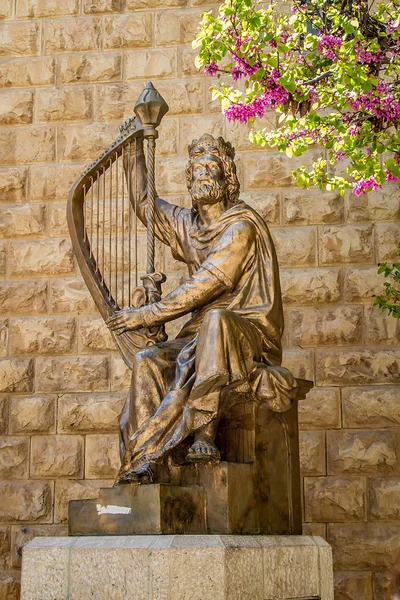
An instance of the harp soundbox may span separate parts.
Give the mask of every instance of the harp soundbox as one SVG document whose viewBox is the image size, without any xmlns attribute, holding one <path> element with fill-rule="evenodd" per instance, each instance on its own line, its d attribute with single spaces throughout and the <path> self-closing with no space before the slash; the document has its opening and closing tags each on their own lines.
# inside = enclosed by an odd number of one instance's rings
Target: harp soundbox
<svg viewBox="0 0 400 600">
<path fill-rule="evenodd" d="M 74 184 L 70 192 L 67 209 L 68 224 L 73 247 L 82 276 L 100 313 L 105 321 L 119 310 L 127 308 L 136 308 L 159 300 L 161 296 L 161 285 L 166 279 L 165 275 L 155 270 L 155 150 L 158 134 L 157 129 L 163 117 L 169 109 L 167 104 L 151 83 L 148 83 L 135 105 L 135 116 L 122 123 L 118 137 L 85 171 Z M 137 350 L 167 339 L 163 326 L 154 328 L 116 334 L 112 333 L 114 341 L 126 364 L 131 368 L 133 356 Z M 140 183 L 146 180 L 144 155 L 145 144 L 147 148 L 147 234 L 142 233 L 137 209 L 142 191 Z M 139 242 L 145 234 L 147 238 L 147 257 L 139 251 Z"/>
</svg>

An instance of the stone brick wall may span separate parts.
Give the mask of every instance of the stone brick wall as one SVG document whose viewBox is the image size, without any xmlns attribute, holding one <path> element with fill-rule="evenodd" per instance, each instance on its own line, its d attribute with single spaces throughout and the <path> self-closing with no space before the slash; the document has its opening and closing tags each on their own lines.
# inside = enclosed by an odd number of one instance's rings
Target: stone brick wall
<svg viewBox="0 0 400 600">
<path fill-rule="evenodd" d="M 371 307 L 372 297 L 383 285 L 376 273 L 376 262 L 393 258 L 400 231 L 400 191 L 393 186 L 361 198 L 294 189 L 290 174 L 294 161 L 272 151 L 255 149 L 248 143 L 246 126 L 226 125 L 208 92 L 209 80 L 195 70 L 191 45 L 201 11 L 216 6 L 199 0 L 1 0 L 0 13 L 0 331 L 0 599 L 17 599 L 22 544 L 36 535 L 65 535 L 68 499 L 96 495 L 98 487 L 111 484 L 117 468 L 117 421 L 130 379 L 80 277 L 68 237 L 65 212 L 68 189 L 89 160 L 95 158 L 116 135 L 121 118 L 132 116 L 134 101 L 150 77 L 170 104 L 158 146 L 158 192 L 173 201 L 188 205 L 183 172 L 187 143 L 203 132 L 225 135 L 236 146 L 244 200 L 257 208 L 270 224 L 278 251 L 286 310 L 285 364 L 299 376 L 313 379 L 317 385 L 300 407 L 302 472 L 304 477 L 304 532 L 322 535 L 333 545 L 338 600 L 383 600 L 388 598 L 388 573 L 400 544 L 400 323 Z M 177 284 L 184 273 L 166 250 L 159 257 L 170 277 L 168 289 Z M 263 121 L 266 126 L 275 126 L 273 114 Z"/>
</svg>

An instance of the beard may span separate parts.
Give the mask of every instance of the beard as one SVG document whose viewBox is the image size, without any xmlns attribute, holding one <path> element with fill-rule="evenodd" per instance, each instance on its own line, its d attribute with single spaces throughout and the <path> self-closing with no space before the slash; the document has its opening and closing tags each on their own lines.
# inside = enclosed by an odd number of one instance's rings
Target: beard
<svg viewBox="0 0 400 600">
<path fill-rule="evenodd" d="M 193 207 L 196 208 L 200 205 L 215 204 L 223 200 L 225 196 L 225 185 L 221 185 L 213 180 L 208 178 L 194 182 L 190 190 Z"/>
</svg>

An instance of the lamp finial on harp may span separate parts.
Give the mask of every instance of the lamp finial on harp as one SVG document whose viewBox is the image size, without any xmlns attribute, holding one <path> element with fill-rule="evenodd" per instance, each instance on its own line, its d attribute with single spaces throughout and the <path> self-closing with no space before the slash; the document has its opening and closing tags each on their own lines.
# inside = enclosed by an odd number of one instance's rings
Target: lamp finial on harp
<svg viewBox="0 0 400 600">
<path fill-rule="evenodd" d="M 134 111 L 141 123 L 144 130 L 144 137 L 157 137 L 156 129 L 159 125 L 162 119 L 169 109 L 168 105 L 162 96 L 153 86 L 152 82 L 148 82 L 135 104 Z"/>
</svg>

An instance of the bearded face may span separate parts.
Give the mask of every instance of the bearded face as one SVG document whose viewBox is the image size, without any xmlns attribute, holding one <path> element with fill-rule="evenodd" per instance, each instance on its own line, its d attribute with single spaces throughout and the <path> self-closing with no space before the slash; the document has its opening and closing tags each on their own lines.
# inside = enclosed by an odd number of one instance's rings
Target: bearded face
<svg viewBox="0 0 400 600">
<path fill-rule="evenodd" d="M 223 166 L 220 160 L 215 156 L 211 154 L 204 154 L 193 161 L 192 174 L 192 178 L 190 192 L 192 199 L 192 203 L 195 208 L 201 205 L 214 204 L 224 200 L 226 192 L 225 177 Z"/>
</svg>

